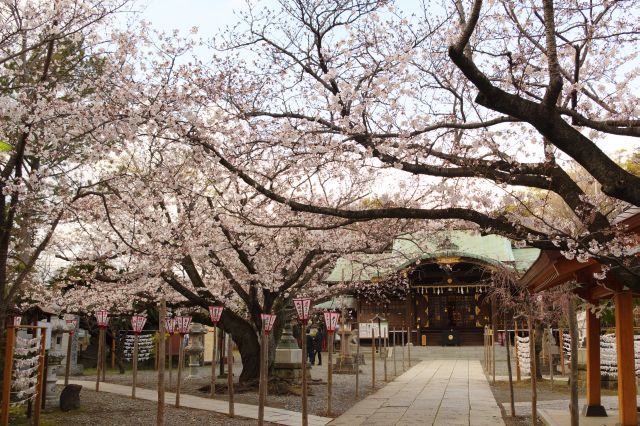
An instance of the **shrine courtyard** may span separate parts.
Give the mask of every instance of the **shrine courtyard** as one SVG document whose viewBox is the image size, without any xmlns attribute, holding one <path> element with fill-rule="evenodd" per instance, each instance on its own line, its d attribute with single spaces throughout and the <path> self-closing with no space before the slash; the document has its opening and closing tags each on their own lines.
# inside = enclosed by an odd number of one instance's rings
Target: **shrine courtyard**
<svg viewBox="0 0 640 426">
<path fill-rule="evenodd" d="M 506 355 L 503 346 L 496 349 L 496 384 L 492 385 L 492 376 L 483 369 L 483 347 L 412 347 L 410 368 L 407 361 L 403 372 L 399 347 L 394 362 L 392 356 L 387 359 L 387 381 L 385 381 L 382 361 L 376 360 L 376 383 L 373 391 L 371 380 L 371 362 L 365 348 L 366 365 L 361 366 L 359 396 L 355 397 L 355 377 L 351 375 L 334 375 L 334 412 L 332 417 L 324 416 L 326 365 L 312 367 L 311 376 L 314 382 L 311 386 L 309 424 L 313 426 L 326 425 L 520 425 L 531 424 L 529 386 L 525 376 L 516 386 L 516 419 L 509 417 Z M 43 413 L 48 424 L 81 425 L 129 425 L 134 418 L 137 425 L 154 424 L 156 394 L 153 370 L 141 371 L 136 401 L 130 398 L 131 374 L 121 375 L 114 371 L 108 373 L 99 393 L 94 392 L 94 378 L 90 375 L 73 378 L 71 382 L 83 385 L 83 406 L 81 410 L 67 413 Z M 206 393 L 197 390 L 207 379 L 186 381 L 180 409 L 173 408 L 174 394 L 167 391 L 167 424 L 196 425 L 254 425 L 258 410 L 255 392 L 238 393 L 235 398 L 235 419 L 228 418 L 228 403 L 222 390 L 212 401 Z M 552 390 L 547 379 L 538 384 L 538 410 L 543 424 L 558 425 L 568 424 L 566 419 L 569 394 L 566 378 L 556 377 Z M 294 395 L 268 395 L 265 420 L 268 424 L 301 425 L 300 416 L 299 397 Z M 590 419 L 581 418 L 581 425 L 612 425 L 616 423 L 617 396 L 613 393 L 603 395 L 603 403 L 610 414 L 608 418 Z"/>
</svg>

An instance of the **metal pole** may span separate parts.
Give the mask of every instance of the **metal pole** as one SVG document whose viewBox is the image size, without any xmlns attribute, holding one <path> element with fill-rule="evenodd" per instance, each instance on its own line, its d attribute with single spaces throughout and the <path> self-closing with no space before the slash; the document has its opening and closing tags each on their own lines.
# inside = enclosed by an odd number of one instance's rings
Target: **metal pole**
<svg viewBox="0 0 640 426">
<path fill-rule="evenodd" d="M 263 327 L 261 334 L 260 346 L 260 375 L 259 386 L 258 419 L 258 426 L 264 426 L 264 408 L 266 395 L 266 376 L 265 371 L 267 367 L 266 364 L 266 348 L 267 344 L 265 336 L 266 336 L 265 332 Z"/>
<path fill-rule="evenodd" d="M 137 373 L 138 353 L 138 349 L 139 337 L 138 333 L 134 333 L 133 361 L 132 393 L 131 395 L 134 400 L 136 397 Z"/>
<path fill-rule="evenodd" d="M 2 417 L 1 426 L 9 426 L 9 420 L 10 394 L 12 379 L 12 373 L 14 349 L 16 329 L 12 324 L 7 327 L 6 339 L 7 337 L 4 364 L 3 389 L 2 392 L 3 397 L 2 400 Z"/>
<path fill-rule="evenodd" d="M 234 402 L 233 379 L 233 360 L 232 343 L 232 339 L 231 334 L 227 334 L 228 341 L 227 348 L 227 360 L 228 390 L 229 412 L 229 416 L 233 418 L 234 416 Z"/>
<path fill-rule="evenodd" d="M 356 398 L 359 397 L 359 370 L 360 348 L 360 337 L 359 328 L 357 329 L 358 335 L 357 333 L 356 348 L 356 361 L 355 359 L 356 367 Z"/>
<path fill-rule="evenodd" d="M 214 399 L 215 393 L 215 389 L 216 375 L 215 371 L 216 367 L 216 327 L 215 324 L 213 328 L 212 349 L 211 372 L 211 384 L 210 397 Z"/>
<path fill-rule="evenodd" d="M 102 337 L 104 330 L 101 326 L 99 329 L 98 344 L 97 356 L 96 375 L 96 389 L 95 387 L 96 392 L 99 392 L 100 375 L 101 363 L 102 343 L 103 342 Z"/>
<path fill-rule="evenodd" d="M 42 392 L 45 376 L 44 378 L 45 356 L 46 334 L 46 328 L 40 328 L 40 345 L 39 364 L 37 376 L 37 384 L 33 420 L 33 424 L 37 426 L 39 425 L 42 402 L 43 397 Z M 9 399 L 9 394 L 5 394 L 3 398 Z"/>
<path fill-rule="evenodd" d="M 179 356 L 178 368 L 177 377 L 176 394 L 175 401 L 175 405 L 177 408 L 180 407 L 180 398 L 181 382 L 182 364 L 184 363 L 183 356 L 183 348 L 184 336 L 180 333 Z"/>
<path fill-rule="evenodd" d="M 308 393 L 307 384 L 307 360 L 306 327 L 306 321 L 302 321 L 301 328 L 301 332 L 302 356 L 302 421 L 302 426 L 308 426 L 308 413 L 307 409 L 308 405 L 307 397 Z"/>
<path fill-rule="evenodd" d="M 66 363 L 64 384 L 66 387 L 69 383 L 70 367 L 70 363 L 72 344 L 72 340 L 74 333 L 73 331 L 72 331 L 68 333 L 68 342 L 66 356 Z"/>
<path fill-rule="evenodd" d="M 333 332 L 329 331 L 328 354 L 328 358 L 327 381 L 327 387 L 328 391 L 327 396 L 327 408 L 326 415 L 329 416 L 331 415 L 332 383 L 332 364 L 333 342 L 334 336 Z"/>
</svg>

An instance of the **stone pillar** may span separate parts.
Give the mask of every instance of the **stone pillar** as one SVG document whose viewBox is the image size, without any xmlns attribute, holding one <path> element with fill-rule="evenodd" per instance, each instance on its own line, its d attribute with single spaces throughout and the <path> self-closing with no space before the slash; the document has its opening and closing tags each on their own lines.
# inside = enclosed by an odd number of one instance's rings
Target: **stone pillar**
<svg viewBox="0 0 640 426">
<path fill-rule="evenodd" d="M 633 426 L 637 425 L 637 404 L 636 399 L 637 395 L 635 369 L 634 339 L 633 324 L 633 299 L 630 291 L 615 292 L 614 298 L 615 306 L 616 336 L 618 379 L 619 421 L 620 426 Z"/>
<path fill-rule="evenodd" d="M 188 345 L 185 347 L 184 352 L 189 358 L 189 366 L 190 370 L 189 375 L 185 378 L 188 380 L 202 378 L 197 369 L 200 367 L 200 358 L 204 352 L 204 334 L 207 332 L 205 328 L 202 324 L 191 322 L 189 329 Z"/>
<path fill-rule="evenodd" d="M 601 400 L 600 341 L 600 319 L 588 308 L 586 314 L 587 354 L 586 365 L 587 363 L 587 402 L 583 409 L 583 415 L 596 417 L 607 416 L 606 411 L 601 404 Z"/>
</svg>

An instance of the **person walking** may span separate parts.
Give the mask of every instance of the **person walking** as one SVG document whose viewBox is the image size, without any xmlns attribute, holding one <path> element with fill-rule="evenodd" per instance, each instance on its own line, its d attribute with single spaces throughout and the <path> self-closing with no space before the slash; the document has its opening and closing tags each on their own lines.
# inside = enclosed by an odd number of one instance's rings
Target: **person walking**
<svg viewBox="0 0 640 426">
<path fill-rule="evenodd" d="M 315 350 L 315 354 L 317 354 L 318 360 L 318 365 L 322 365 L 322 358 L 321 354 L 322 352 L 323 334 L 322 332 L 319 328 L 318 330 L 315 337 L 314 336 Z"/>
<path fill-rule="evenodd" d="M 313 335 L 311 334 L 311 330 L 307 330 L 306 335 L 307 354 L 305 355 L 308 357 L 309 363 L 310 365 L 314 365 L 315 353 L 315 343 Z"/>
</svg>

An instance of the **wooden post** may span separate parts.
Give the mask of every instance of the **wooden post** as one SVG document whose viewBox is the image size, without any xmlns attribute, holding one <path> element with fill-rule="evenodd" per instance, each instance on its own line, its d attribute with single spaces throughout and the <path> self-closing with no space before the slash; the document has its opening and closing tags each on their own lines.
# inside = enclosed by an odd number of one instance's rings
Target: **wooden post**
<svg viewBox="0 0 640 426">
<path fill-rule="evenodd" d="M 564 348 L 564 335 L 563 330 L 561 327 L 559 330 L 559 337 L 560 353 L 561 373 L 564 376 L 566 373 L 565 369 Z"/>
<path fill-rule="evenodd" d="M 212 345 L 212 349 L 211 372 L 211 383 L 210 398 L 214 398 L 215 394 L 216 372 L 215 373 L 216 365 L 216 327 L 214 324 L 213 328 Z"/>
<path fill-rule="evenodd" d="M 165 331 L 166 308 L 166 302 L 163 298 L 160 302 L 159 317 L 159 342 L 161 342 L 158 346 L 158 371 L 157 400 L 157 411 L 156 426 L 162 426 L 165 424 L 165 381 L 164 379 L 165 365 L 166 329 Z"/>
<path fill-rule="evenodd" d="M 388 380 L 387 369 L 387 365 L 388 345 L 388 340 L 387 338 L 383 338 L 383 345 L 384 349 L 383 356 L 383 361 L 384 381 L 387 382 Z M 388 327 L 387 329 L 387 335 L 388 333 Z M 382 349 L 381 352 L 382 354 Z"/>
<path fill-rule="evenodd" d="M 550 380 L 551 390 L 553 390 L 554 380 L 553 363 L 552 346 L 553 338 L 552 327 L 549 327 L 548 331 L 548 335 L 547 346 L 548 347 L 547 352 L 549 364 Z"/>
<path fill-rule="evenodd" d="M 496 367 L 495 348 L 495 344 L 498 330 L 497 317 L 496 297 L 497 296 L 493 295 L 491 301 L 491 308 L 492 312 L 491 317 L 492 324 L 491 345 L 492 370 L 492 381 L 495 386 L 496 380 Z"/>
<path fill-rule="evenodd" d="M 113 335 L 111 349 L 111 368 L 114 369 L 115 369 L 116 354 L 116 339 L 115 335 Z"/>
<path fill-rule="evenodd" d="M 394 377 L 397 377 L 397 372 L 396 353 L 396 331 L 394 326 L 393 335 L 392 344 L 394 371 Z"/>
<path fill-rule="evenodd" d="M 405 351 L 404 353 L 405 347 L 404 329 L 404 325 L 401 329 L 402 330 L 401 337 L 402 356 L 402 370 L 404 373 L 405 369 Z"/>
<path fill-rule="evenodd" d="M 371 330 L 372 332 L 372 342 L 371 346 L 372 360 L 372 391 L 375 391 L 375 350 L 376 352 L 375 343 L 375 330 L 372 326 Z"/>
<path fill-rule="evenodd" d="M 412 336 L 412 331 L 410 327 L 408 327 L 408 343 L 407 347 L 408 355 L 407 354 L 408 362 L 408 368 L 411 368 L 411 356 Z"/>
<path fill-rule="evenodd" d="M 634 339 L 633 328 L 633 302 L 632 293 L 628 291 L 616 292 L 614 296 L 615 308 L 616 332 L 616 341 L 618 373 L 619 424 L 623 426 L 632 425 L 637 425 L 637 416 L 636 399 L 637 395 L 635 371 Z"/>
<path fill-rule="evenodd" d="M 267 376 L 266 372 L 267 366 L 266 358 L 267 350 L 266 350 L 268 345 L 267 340 L 267 336 L 265 332 L 263 327 L 261 332 L 260 347 L 260 370 L 258 411 L 258 426 L 264 426 L 264 408 L 266 396 Z"/>
<path fill-rule="evenodd" d="M 69 384 L 70 366 L 70 362 L 72 345 L 72 341 L 74 334 L 75 330 L 71 330 L 68 334 L 68 342 L 66 354 L 65 371 L 64 386 L 67 386 Z"/>
<path fill-rule="evenodd" d="M 568 309 L 567 311 L 569 330 L 571 338 L 570 349 L 571 356 L 569 381 L 570 383 L 570 402 L 569 406 L 570 416 L 570 422 L 571 426 L 579 426 L 578 387 L 578 345 L 579 333 L 575 309 L 576 303 L 576 297 L 571 297 L 568 302 Z"/>
<path fill-rule="evenodd" d="M 505 332 L 505 342 L 507 361 L 508 376 L 509 382 L 510 400 L 511 416 L 514 417 L 516 416 L 515 411 L 514 392 L 513 385 L 513 379 L 512 375 L 510 345 L 510 336 L 508 332 L 507 314 L 505 313 L 503 317 L 503 321 Z"/>
<path fill-rule="evenodd" d="M 360 397 L 359 396 L 359 362 L 360 356 L 359 358 L 360 352 L 360 338 L 359 327 L 357 330 L 356 351 L 356 398 Z"/>
<path fill-rule="evenodd" d="M 184 342 L 184 336 L 181 334 L 179 334 L 180 338 L 179 347 L 179 351 L 177 379 L 176 391 L 175 400 L 175 406 L 176 408 L 180 407 L 180 401 L 181 381 L 181 377 L 184 360 L 183 358 L 184 354 L 183 346 Z"/>
<path fill-rule="evenodd" d="M 46 326 L 39 329 L 40 331 L 40 345 L 39 364 L 37 376 L 37 386 L 34 406 L 33 423 L 35 426 L 39 425 L 43 397 L 42 390 L 44 384 L 45 378 L 44 374 L 45 360 L 46 331 Z M 4 395 L 4 397 L 9 399 L 9 394 Z"/>
<path fill-rule="evenodd" d="M 101 367 L 101 374 L 102 376 L 101 381 L 104 382 L 106 381 L 105 374 L 106 376 L 106 333 L 107 329 L 105 327 L 102 337 L 103 343 L 102 341 L 102 346 Z"/>
<path fill-rule="evenodd" d="M 600 357 L 600 320 L 591 309 L 586 309 L 586 316 L 587 357 L 586 358 L 587 370 L 586 374 L 587 386 L 587 400 L 583 412 L 585 416 L 606 416 L 606 412 L 604 408 L 601 404 L 601 387 L 600 378 L 601 374 L 600 367 L 601 362 Z"/>
<path fill-rule="evenodd" d="M 537 424 L 537 385 L 535 351 L 535 335 L 533 327 L 533 321 L 530 315 L 528 319 L 529 348 L 531 389 L 531 406 L 532 424 Z"/>
<path fill-rule="evenodd" d="M 233 378 L 233 359 L 232 342 L 232 338 L 231 334 L 227 334 L 228 338 L 227 351 L 227 370 L 228 390 L 229 416 L 233 418 L 234 416 L 234 401 Z"/>
<path fill-rule="evenodd" d="M 332 357 L 334 342 L 334 333 L 329 331 L 328 344 L 328 355 L 327 378 L 327 404 L 326 415 L 331 417 L 332 409 L 332 405 L 331 407 L 332 399 Z M 341 343 L 344 344 L 344 342 Z"/>
<path fill-rule="evenodd" d="M 4 363 L 3 388 L 2 393 L 3 396 L 2 401 L 2 413 L 1 426 L 8 426 L 9 424 L 10 393 L 12 381 L 13 360 L 16 329 L 13 324 L 9 324 L 7 328 L 6 337 L 6 345 Z"/>
<path fill-rule="evenodd" d="M 97 361 L 96 368 L 96 386 L 95 388 L 96 392 L 99 392 L 100 377 L 101 369 L 101 361 L 102 357 L 101 356 L 103 348 L 102 346 L 103 342 L 103 340 L 104 328 L 101 327 L 99 328 L 98 343 L 97 357 L 96 360 Z"/>
<path fill-rule="evenodd" d="M 306 321 L 301 321 L 301 334 L 302 358 L 301 362 L 302 366 L 302 426 L 308 426 L 308 400 L 307 367 L 307 358 L 306 325 Z M 357 385 L 357 377 L 356 379 L 356 387 Z"/>
<path fill-rule="evenodd" d="M 172 342 L 173 330 L 168 331 L 168 342 L 169 340 L 168 349 L 168 359 L 169 379 L 169 389 L 172 389 Z"/>
<path fill-rule="evenodd" d="M 519 338 L 517 320 L 514 320 L 514 340 L 515 344 L 514 347 L 515 351 L 516 371 L 516 379 L 519 383 L 521 379 L 521 372 L 519 356 L 518 343 L 518 336 Z"/>
<path fill-rule="evenodd" d="M 136 397 L 137 374 L 138 352 L 139 336 L 137 332 L 134 335 L 134 344 L 132 360 L 133 361 L 132 372 L 132 393 L 131 395 L 134 400 Z"/>
</svg>

